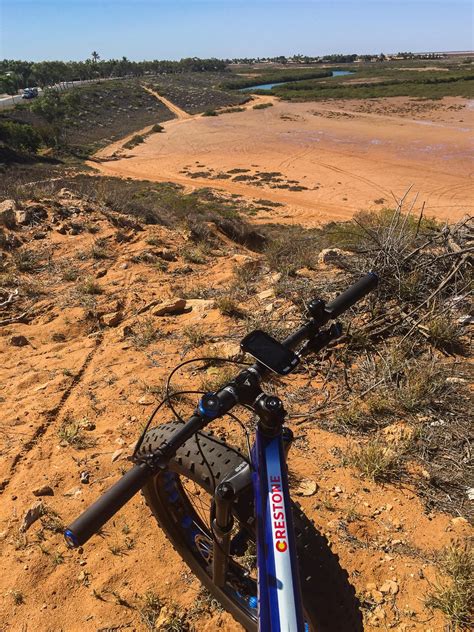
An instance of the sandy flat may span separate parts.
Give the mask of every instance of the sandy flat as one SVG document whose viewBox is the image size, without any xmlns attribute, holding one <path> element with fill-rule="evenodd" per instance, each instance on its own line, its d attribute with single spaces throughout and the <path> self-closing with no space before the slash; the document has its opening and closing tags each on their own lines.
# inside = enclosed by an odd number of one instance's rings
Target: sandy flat
<svg viewBox="0 0 474 632">
<path fill-rule="evenodd" d="M 473 101 L 449 98 L 429 103 L 399 98 L 359 102 L 288 103 L 275 100 L 273 107 L 210 117 L 179 118 L 164 124 L 165 133 L 151 135 L 143 144 L 123 153 L 123 159 L 101 163 L 98 167 L 103 174 L 163 181 L 171 181 L 194 187 L 210 186 L 247 197 L 268 199 L 286 204 L 276 214 L 276 220 L 314 225 L 322 221 L 347 218 L 359 210 L 393 204 L 393 196 L 399 197 L 410 187 L 426 205 L 426 212 L 442 219 L 455 220 L 474 210 L 472 176 L 472 132 L 474 124 Z M 236 168 L 249 169 L 249 176 L 259 172 L 280 172 L 284 181 L 291 180 L 307 188 L 301 191 L 292 191 L 271 185 L 257 186 L 250 182 L 214 178 Z M 105 157 L 118 149 L 116 144 L 100 153 Z"/>
</svg>

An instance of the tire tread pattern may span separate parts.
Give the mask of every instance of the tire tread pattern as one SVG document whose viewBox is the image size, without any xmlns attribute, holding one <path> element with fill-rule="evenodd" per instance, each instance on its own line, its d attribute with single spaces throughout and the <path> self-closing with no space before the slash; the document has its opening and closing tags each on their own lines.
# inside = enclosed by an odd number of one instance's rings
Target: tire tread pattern
<svg viewBox="0 0 474 632">
<path fill-rule="evenodd" d="M 325 536 L 320 533 L 306 516 L 298 504 L 293 503 L 293 515 L 304 606 L 317 632 L 363 632 L 361 612 L 354 588 L 349 581 L 347 572 L 340 566 L 338 556 L 333 553 Z M 169 464 L 169 469 L 193 480 L 208 492 L 212 493 L 212 481 L 217 485 L 225 473 L 247 459 L 238 451 L 207 432 L 199 432 L 197 441 L 195 435 L 179 448 L 175 457 Z M 223 592 L 213 584 L 211 579 L 190 553 L 176 525 L 167 518 L 166 505 L 160 501 L 155 482 L 153 479 L 143 490 L 146 501 L 176 550 L 184 559 L 198 577 L 231 614 L 251 632 L 257 629 L 247 618 L 243 619 L 242 614 Z M 141 447 L 141 453 L 148 454 L 156 450 L 180 425 L 177 421 L 156 427 L 148 432 Z M 214 477 L 210 476 L 209 467 Z"/>
</svg>

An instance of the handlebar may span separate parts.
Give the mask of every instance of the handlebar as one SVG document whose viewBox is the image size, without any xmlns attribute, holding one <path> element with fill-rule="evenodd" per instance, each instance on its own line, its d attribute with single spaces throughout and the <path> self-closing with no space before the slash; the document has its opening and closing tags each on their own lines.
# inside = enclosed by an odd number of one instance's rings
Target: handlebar
<svg viewBox="0 0 474 632">
<path fill-rule="evenodd" d="M 65 530 L 64 535 L 68 546 L 72 548 L 83 544 L 95 533 L 136 494 L 157 471 L 156 463 L 142 461 L 137 464 L 85 511 Z M 337 317 L 356 303 L 377 286 L 379 278 L 374 272 L 370 272 L 326 306 L 321 302 L 322 308 L 318 316 L 313 318 L 283 341 L 284 345 L 293 348 L 305 340 L 311 340 L 320 327 Z M 201 409 L 198 414 L 194 414 L 186 424 L 182 426 L 163 448 L 160 465 L 170 460 L 180 446 L 194 434 L 203 428 L 213 417 Z M 217 393 L 223 411 L 227 412 L 238 403 L 226 386 Z M 326 344 L 323 338 L 320 346 L 308 347 L 308 351 L 316 351 Z M 258 366 L 258 373 L 262 374 L 264 367 Z M 327 341 L 332 337 L 328 335 Z"/>
<path fill-rule="evenodd" d="M 70 548 L 81 546 L 93 535 L 98 532 L 109 519 L 116 513 L 143 487 L 152 473 L 151 469 L 148 464 L 142 462 L 137 464 L 112 486 L 89 507 L 65 530 L 64 535 L 67 543 Z"/>
<path fill-rule="evenodd" d="M 335 319 L 355 304 L 375 288 L 378 283 L 378 275 L 372 271 L 367 274 L 341 294 L 333 301 L 326 306 L 325 311 L 328 316 L 328 319 Z"/>
</svg>

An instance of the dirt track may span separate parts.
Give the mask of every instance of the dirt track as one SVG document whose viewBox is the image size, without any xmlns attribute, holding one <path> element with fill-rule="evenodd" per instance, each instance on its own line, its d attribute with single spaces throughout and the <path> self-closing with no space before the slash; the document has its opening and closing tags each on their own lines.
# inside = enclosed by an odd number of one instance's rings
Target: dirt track
<svg viewBox="0 0 474 632">
<path fill-rule="evenodd" d="M 286 204 L 274 219 L 312 225 L 328 220 L 348 218 L 361 208 L 375 208 L 390 204 L 411 186 L 426 205 L 427 212 L 440 218 L 453 220 L 473 211 L 471 146 L 470 137 L 474 121 L 474 114 L 467 101 L 459 99 L 444 99 L 441 104 L 433 102 L 431 110 L 412 101 L 398 98 L 384 100 L 388 105 L 387 112 L 371 112 L 371 102 L 361 111 L 360 103 L 336 102 L 293 104 L 273 101 L 273 107 L 261 110 L 252 109 L 252 104 L 244 111 L 212 117 L 190 116 L 180 110 L 178 118 L 164 124 L 165 133 L 152 135 L 143 144 L 123 153 L 124 159 L 100 164 L 99 169 L 103 174 L 163 181 L 170 181 L 194 187 L 210 186 L 243 196 L 268 199 Z M 235 168 L 248 169 L 249 177 L 259 172 L 280 172 L 283 179 L 295 182 L 305 190 L 294 191 L 269 185 L 256 186 L 254 181 L 236 181 L 225 173 Z M 116 143 L 98 153 L 101 158 L 112 155 L 122 144 Z M 272 97 L 258 97 L 268 102 Z"/>
<path fill-rule="evenodd" d="M 176 105 L 163 96 L 159 94 L 155 91 L 149 88 L 143 88 L 148 92 L 154 96 L 166 106 L 169 110 L 175 114 L 177 118 L 181 120 L 191 118 L 192 116 Z"/>
</svg>

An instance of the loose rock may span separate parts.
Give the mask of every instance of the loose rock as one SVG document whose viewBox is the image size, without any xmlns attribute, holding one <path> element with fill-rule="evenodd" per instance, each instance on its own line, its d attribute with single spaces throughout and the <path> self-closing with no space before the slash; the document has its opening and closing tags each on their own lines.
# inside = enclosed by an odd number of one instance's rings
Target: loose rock
<svg viewBox="0 0 474 632">
<path fill-rule="evenodd" d="M 38 497 L 45 496 L 54 496 L 54 492 L 52 488 L 48 485 L 44 485 L 39 487 L 32 490 L 33 495 Z"/>
<path fill-rule="evenodd" d="M 102 324 L 108 327 L 116 327 L 122 322 L 123 318 L 123 314 L 120 310 L 112 313 L 106 314 L 101 317 Z"/>
<path fill-rule="evenodd" d="M 386 580 L 380 587 L 379 589 L 381 593 L 386 594 L 392 594 L 394 595 L 398 593 L 399 589 L 399 587 L 396 581 L 390 580 Z"/>
<path fill-rule="evenodd" d="M 82 490 L 81 488 L 76 486 L 77 487 L 74 487 L 65 492 L 64 492 L 63 496 L 68 497 L 77 497 L 81 495 L 82 494 Z"/>
<path fill-rule="evenodd" d="M 310 479 L 303 479 L 298 486 L 294 491 L 295 494 L 306 497 L 311 496 L 317 491 L 318 487 L 316 482 Z"/>
<path fill-rule="evenodd" d="M 195 312 L 201 314 L 206 313 L 211 310 L 215 307 L 215 301 L 212 299 L 190 299 L 186 301 L 186 309 L 190 309 L 193 313 Z"/>
<path fill-rule="evenodd" d="M 275 294 L 273 288 L 272 288 L 265 290 L 257 294 L 257 298 L 261 300 L 264 300 L 269 298 L 273 298 Z"/>
<path fill-rule="evenodd" d="M 167 249 L 162 249 L 164 250 L 156 251 L 154 254 L 163 260 L 169 262 L 174 262 L 178 259 L 177 258 L 176 254 L 171 250 Z"/>
<path fill-rule="evenodd" d="M 24 336 L 23 335 L 20 335 L 16 336 L 12 336 L 10 339 L 10 345 L 20 347 L 27 346 L 29 343 L 28 339 Z"/>
<path fill-rule="evenodd" d="M 463 378 L 457 377 L 447 377 L 446 379 L 446 383 L 451 384 L 466 384 L 467 382 L 467 380 Z"/>
<path fill-rule="evenodd" d="M 346 259 L 351 256 L 351 253 L 345 251 L 338 248 L 328 248 L 321 251 L 318 256 L 318 261 L 320 264 L 331 265 L 338 267 L 340 264 L 345 263 Z"/>
<path fill-rule="evenodd" d="M 16 226 L 16 216 L 15 218 L 16 207 L 15 200 L 7 199 L 0 203 L 0 225 L 7 227 L 5 228 L 14 229 Z"/>
<path fill-rule="evenodd" d="M 113 454 L 111 458 L 111 462 L 114 462 L 120 458 L 123 452 L 123 449 L 117 449 Z"/>
<path fill-rule="evenodd" d="M 20 532 L 26 532 L 31 526 L 35 522 L 45 513 L 45 508 L 42 501 L 38 501 L 28 509 L 23 519 L 22 523 L 20 527 Z"/>
<path fill-rule="evenodd" d="M 187 304 L 185 299 L 175 299 L 175 300 L 162 304 L 158 306 L 152 310 L 152 314 L 156 316 L 173 315 L 180 314 L 184 312 Z"/>
</svg>

